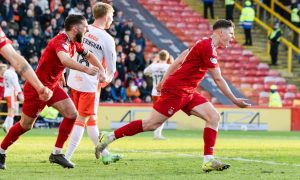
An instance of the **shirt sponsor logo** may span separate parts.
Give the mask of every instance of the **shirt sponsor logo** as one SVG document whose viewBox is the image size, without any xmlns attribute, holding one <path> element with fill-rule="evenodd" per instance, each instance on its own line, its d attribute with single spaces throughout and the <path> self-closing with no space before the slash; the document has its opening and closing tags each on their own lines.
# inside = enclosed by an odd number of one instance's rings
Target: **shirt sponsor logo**
<svg viewBox="0 0 300 180">
<path fill-rule="evenodd" d="M 215 58 L 210 58 L 211 63 L 216 64 L 217 64 L 217 59 Z"/>
</svg>

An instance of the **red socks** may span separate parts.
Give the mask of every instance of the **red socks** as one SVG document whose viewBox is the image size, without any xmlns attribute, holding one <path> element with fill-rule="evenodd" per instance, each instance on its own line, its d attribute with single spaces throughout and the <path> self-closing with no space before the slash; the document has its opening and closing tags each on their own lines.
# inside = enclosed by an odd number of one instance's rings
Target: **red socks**
<svg viewBox="0 0 300 180">
<path fill-rule="evenodd" d="M 124 127 L 119 128 L 114 131 L 115 137 L 117 139 L 121 138 L 125 136 L 132 136 L 141 132 L 143 132 L 142 121 L 143 120 L 135 120 L 137 121 L 132 121 L 128 124 L 123 126 Z"/>
<path fill-rule="evenodd" d="M 214 148 L 217 136 L 217 131 L 214 130 L 210 128 L 204 128 L 203 138 L 204 140 L 204 155 L 213 155 Z"/>
<path fill-rule="evenodd" d="M 68 139 L 69 135 L 71 132 L 75 122 L 75 119 L 64 118 L 60 125 L 58 134 L 56 142 L 55 147 L 59 148 L 63 148 L 63 146 L 66 140 Z"/>
<path fill-rule="evenodd" d="M 4 150 L 5 150 L 11 145 L 23 134 L 28 130 L 23 129 L 23 126 L 22 128 L 19 122 L 18 122 L 13 126 L 11 127 L 8 133 L 5 137 L 1 144 L 1 148 Z"/>
</svg>

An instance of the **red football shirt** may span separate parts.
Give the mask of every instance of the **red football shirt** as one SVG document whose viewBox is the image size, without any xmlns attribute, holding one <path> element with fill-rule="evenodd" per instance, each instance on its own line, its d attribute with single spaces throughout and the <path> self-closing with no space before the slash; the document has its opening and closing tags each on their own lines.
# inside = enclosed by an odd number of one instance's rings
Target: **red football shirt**
<svg viewBox="0 0 300 180">
<path fill-rule="evenodd" d="M 0 50 L 4 45 L 9 44 L 13 43 L 8 39 L 0 27 Z"/>
<path fill-rule="evenodd" d="M 36 73 L 38 77 L 43 84 L 51 89 L 56 86 L 65 68 L 65 67 L 61 62 L 57 55 L 58 52 L 63 51 L 70 54 L 70 58 L 74 55 L 76 47 L 75 45 L 68 37 L 65 33 L 61 33 L 57 35 L 51 40 L 50 40 L 39 61 L 38 66 L 36 70 Z"/>
<path fill-rule="evenodd" d="M 194 93 L 197 86 L 203 79 L 205 75 L 209 68 L 215 68 L 219 67 L 217 59 L 217 55 L 215 50 L 212 45 L 212 38 L 203 38 L 196 43 L 191 49 L 185 59 L 181 66 L 172 74 L 166 79 L 163 85 L 162 91 L 175 90 L 176 93 L 182 94 L 182 93 L 186 94 L 190 94 Z"/>
</svg>

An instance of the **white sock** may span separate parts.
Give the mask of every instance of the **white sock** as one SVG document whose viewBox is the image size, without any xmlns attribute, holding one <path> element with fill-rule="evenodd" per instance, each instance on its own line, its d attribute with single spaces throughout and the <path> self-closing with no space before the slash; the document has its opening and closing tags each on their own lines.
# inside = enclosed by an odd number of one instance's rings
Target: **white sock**
<svg viewBox="0 0 300 180">
<path fill-rule="evenodd" d="M 204 157 L 203 162 L 206 163 L 210 161 L 210 159 L 214 158 L 214 156 L 212 155 L 204 155 Z"/>
<path fill-rule="evenodd" d="M 62 148 L 54 147 L 52 151 L 52 154 L 62 154 Z"/>
<path fill-rule="evenodd" d="M 96 125 L 94 126 L 87 126 L 87 131 L 88 135 L 96 147 L 97 143 L 98 145 L 99 139 L 99 130 L 97 126 Z"/>
<path fill-rule="evenodd" d="M 111 132 L 108 134 L 108 139 L 111 143 L 112 142 L 116 139 L 114 132 L 115 131 Z"/>
<path fill-rule="evenodd" d="M 154 137 L 161 137 L 162 135 L 162 131 L 165 124 L 165 121 L 163 124 L 154 131 Z"/>
<path fill-rule="evenodd" d="M 87 131 L 90 138 L 93 142 L 95 146 L 98 144 L 99 140 L 99 130 L 97 126 L 97 125 L 93 126 L 87 126 Z M 103 156 L 108 156 L 110 154 L 108 150 L 106 149 L 104 149 L 101 154 Z"/>
<path fill-rule="evenodd" d="M 13 126 L 14 121 L 13 117 L 11 117 L 7 116 L 4 123 L 5 125 L 5 127 L 8 133 L 9 129 Z"/>
<path fill-rule="evenodd" d="M 67 148 L 65 155 L 66 159 L 70 160 L 72 156 L 80 142 L 83 136 L 84 131 L 84 127 L 78 125 L 74 125 L 70 138 L 68 147 Z"/>
<path fill-rule="evenodd" d="M 1 148 L 0 149 L 0 154 L 5 154 L 6 152 L 7 151 Z"/>
</svg>

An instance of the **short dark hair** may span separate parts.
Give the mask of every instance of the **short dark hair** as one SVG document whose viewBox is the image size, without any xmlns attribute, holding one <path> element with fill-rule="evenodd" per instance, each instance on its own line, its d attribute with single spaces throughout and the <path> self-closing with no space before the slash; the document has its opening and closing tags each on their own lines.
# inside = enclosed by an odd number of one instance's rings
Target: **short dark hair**
<svg viewBox="0 0 300 180">
<path fill-rule="evenodd" d="M 222 28 L 226 28 L 233 27 L 233 28 L 235 27 L 234 23 L 230 20 L 221 19 L 217 21 L 216 21 L 213 26 L 213 30 L 216 30 Z"/>
<path fill-rule="evenodd" d="M 79 15 L 71 14 L 66 17 L 68 18 L 66 18 L 64 23 L 65 31 L 70 31 L 74 25 L 76 25 L 80 24 L 87 19 L 82 15 Z"/>
</svg>

